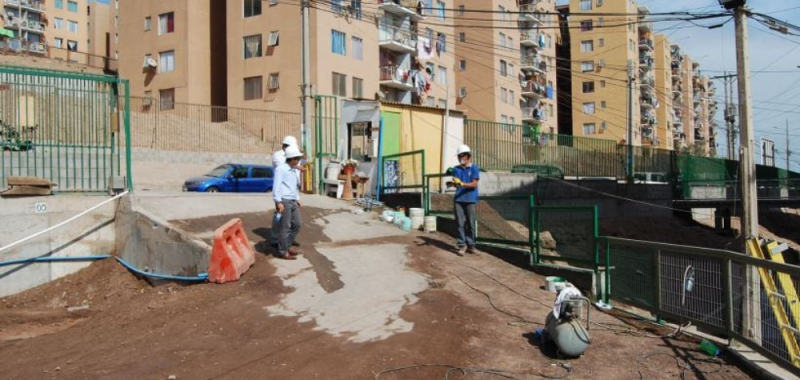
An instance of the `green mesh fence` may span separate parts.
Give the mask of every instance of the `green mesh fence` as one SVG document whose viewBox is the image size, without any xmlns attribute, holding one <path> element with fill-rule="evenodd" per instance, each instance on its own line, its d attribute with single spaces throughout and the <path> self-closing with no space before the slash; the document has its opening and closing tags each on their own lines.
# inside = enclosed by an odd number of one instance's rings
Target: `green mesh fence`
<svg viewBox="0 0 800 380">
<path fill-rule="evenodd" d="M 596 206 L 536 206 L 535 211 L 535 220 L 536 232 L 534 236 L 538 261 L 563 261 L 575 265 L 594 269 L 599 263 L 598 251 L 596 242 L 598 233 L 598 210 Z"/>
<path fill-rule="evenodd" d="M 476 208 L 477 212 L 477 234 L 479 242 L 515 245 L 531 247 L 533 202 L 533 196 L 491 196 L 481 198 Z"/>
</svg>

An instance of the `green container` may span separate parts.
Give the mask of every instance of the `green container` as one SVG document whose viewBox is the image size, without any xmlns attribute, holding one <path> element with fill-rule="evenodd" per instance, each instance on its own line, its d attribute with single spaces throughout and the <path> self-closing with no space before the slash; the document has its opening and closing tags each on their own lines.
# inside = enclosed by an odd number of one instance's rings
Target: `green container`
<svg viewBox="0 0 800 380">
<path fill-rule="evenodd" d="M 709 341 L 704 339 L 705 340 L 702 340 L 699 346 L 700 351 L 701 351 L 711 356 L 718 356 L 720 352 L 720 349 L 713 343 Z"/>
</svg>

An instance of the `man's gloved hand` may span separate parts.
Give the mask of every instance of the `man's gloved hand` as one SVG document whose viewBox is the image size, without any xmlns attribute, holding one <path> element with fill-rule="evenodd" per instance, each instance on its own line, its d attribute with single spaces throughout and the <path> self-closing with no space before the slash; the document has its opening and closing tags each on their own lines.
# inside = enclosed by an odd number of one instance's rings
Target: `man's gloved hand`
<svg viewBox="0 0 800 380">
<path fill-rule="evenodd" d="M 453 180 L 453 184 L 457 187 L 462 187 L 464 185 L 463 182 L 459 179 L 458 178 L 454 178 Z"/>
</svg>

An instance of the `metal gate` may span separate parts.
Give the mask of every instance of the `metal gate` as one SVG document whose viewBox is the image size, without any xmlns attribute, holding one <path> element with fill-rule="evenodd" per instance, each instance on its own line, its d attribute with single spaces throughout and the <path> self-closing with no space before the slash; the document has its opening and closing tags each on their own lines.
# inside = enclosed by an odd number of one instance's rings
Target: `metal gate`
<svg viewBox="0 0 800 380">
<path fill-rule="evenodd" d="M 317 169 L 317 175 L 318 193 L 322 194 L 324 187 L 324 176 L 325 170 L 323 162 L 327 159 L 336 158 L 338 154 L 338 144 L 339 116 L 338 105 L 340 100 L 335 96 L 316 95 L 315 99 L 314 114 L 315 122 L 314 148 L 315 154 L 315 165 Z"/>
</svg>

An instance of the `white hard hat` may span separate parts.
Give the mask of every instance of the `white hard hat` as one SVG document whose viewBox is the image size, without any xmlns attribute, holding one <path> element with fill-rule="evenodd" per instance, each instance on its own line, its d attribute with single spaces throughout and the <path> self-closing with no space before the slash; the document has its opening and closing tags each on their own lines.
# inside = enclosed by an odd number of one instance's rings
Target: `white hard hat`
<svg viewBox="0 0 800 380">
<path fill-rule="evenodd" d="M 287 136 L 283 139 L 282 144 L 284 145 L 293 146 L 297 146 L 298 144 L 297 139 L 293 136 Z"/>
<path fill-rule="evenodd" d="M 290 145 L 286 150 L 286 159 L 290 159 L 303 156 L 303 154 L 296 145 Z"/>
<path fill-rule="evenodd" d="M 457 151 L 457 155 L 460 155 L 465 153 L 470 154 L 471 154 L 471 150 L 469 146 L 465 145 L 462 145 L 458 147 Z"/>
</svg>

